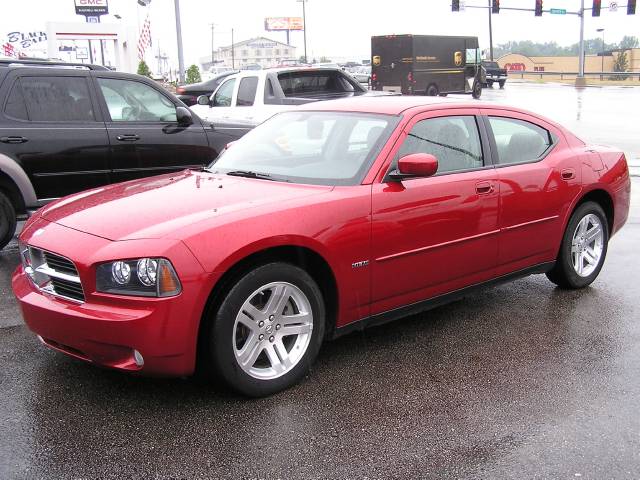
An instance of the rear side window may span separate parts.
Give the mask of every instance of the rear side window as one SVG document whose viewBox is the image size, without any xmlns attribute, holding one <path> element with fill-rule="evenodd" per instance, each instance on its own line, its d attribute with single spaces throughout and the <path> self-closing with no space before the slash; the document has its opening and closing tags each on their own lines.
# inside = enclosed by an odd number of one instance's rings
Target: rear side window
<svg viewBox="0 0 640 480">
<path fill-rule="evenodd" d="M 529 122 L 517 119 L 501 117 L 489 117 L 489 121 L 496 143 L 498 155 L 498 165 L 505 165 L 532 162 L 538 160 L 549 148 L 553 142 L 552 137 L 549 131 L 539 126 Z"/>
<path fill-rule="evenodd" d="M 239 86 L 237 97 L 236 106 L 253 106 L 256 95 L 258 81 L 258 77 L 247 77 L 241 79 Z"/>
<path fill-rule="evenodd" d="M 306 97 L 323 94 L 351 92 L 355 90 L 354 86 L 337 71 L 325 70 L 319 70 L 317 71 L 285 72 L 278 75 L 278 79 L 285 96 L 290 97 Z"/>
<path fill-rule="evenodd" d="M 93 106 L 90 97 L 87 82 L 84 77 L 21 77 L 20 85 L 26 106 L 29 120 L 34 121 L 64 122 L 69 121 L 95 121 Z"/>
<path fill-rule="evenodd" d="M 21 120 L 28 120 L 28 116 L 24 99 L 20 85 L 20 81 L 18 79 L 14 84 L 9 94 L 5 108 L 5 114 L 9 117 Z"/>
</svg>

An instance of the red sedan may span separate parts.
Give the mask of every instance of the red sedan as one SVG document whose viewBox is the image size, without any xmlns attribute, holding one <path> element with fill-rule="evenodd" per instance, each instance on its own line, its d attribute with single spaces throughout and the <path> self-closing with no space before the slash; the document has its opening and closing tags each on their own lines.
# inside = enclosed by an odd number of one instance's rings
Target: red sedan
<svg viewBox="0 0 640 480">
<path fill-rule="evenodd" d="M 609 239 L 627 221 L 631 185 L 625 156 L 619 150 L 587 144 L 552 121 L 518 109 L 482 103 L 408 97 L 350 99 L 318 103 L 275 116 L 232 145 L 206 171 L 189 171 L 119 184 L 67 197 L 45 207 L 29 220 L 20 237 L 21 264 L 13 275 L 13 287 L 28 326 L 51 348 L 95 364 L 152 375 L 190 376 L 198 366 L 217 374 L 238 391 L 251 396 L 269 395 L 299 381 L 313 362 L 324 339 L 431 308 L 481 287 L 539 272 L 561 287 L 582 288 L 594 281 L 603 266 Z"/>
</svg>

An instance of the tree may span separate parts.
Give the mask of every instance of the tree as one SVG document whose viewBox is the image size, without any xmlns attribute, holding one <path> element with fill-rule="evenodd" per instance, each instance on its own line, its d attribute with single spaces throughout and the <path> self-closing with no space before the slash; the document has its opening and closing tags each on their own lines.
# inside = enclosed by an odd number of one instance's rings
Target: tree
<svg viewBox="0 0 640 480">
<path fill-rule="evenodd" d="M 331 63 L 331 59 L 325 56 L 321 56 L 319 60 L 319 63 Z"/>
<path fill-rule="evenodd" d="M 137 73 L 144 76 L 151 78 L 151 72 L 148 66 L 144 60 L 141 60 L 139 63 Z"/>
<path fill-rule="evenodd" d="M 626 51 L 619 51 L 614 61 L 613 70 L 615 72 L 624 72 L 628 71 L 629 66 Z M 613 76 L 609 78 L 612 80 L 625 80 L 629 77 L 626 75 L 620 75 L 615 77 Z"/>
<path fill-rule="evenodd" d="M 640 45 L 640 41 L 637 37 L 633 36 L 629 36 L 625 35 L 620 42 L 619 46 L 620 48 L 625 50 L 633 48 L 638 48 Z"/>
<path fill-rule="evenodd" d="M 198 83 L 202 81 L 200 72 L 198 67 L 194 64 L 189 67 L 186 72 L 186 82 L 187 84 Z"/>
</svg>

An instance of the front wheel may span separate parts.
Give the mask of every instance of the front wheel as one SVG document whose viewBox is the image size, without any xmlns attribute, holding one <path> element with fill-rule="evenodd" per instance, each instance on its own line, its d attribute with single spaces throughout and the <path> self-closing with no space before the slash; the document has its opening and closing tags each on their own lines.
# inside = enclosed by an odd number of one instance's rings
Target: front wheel
<svg viewBox="0 0 640 480">
<path fill-rule="evenodd" d="M 481 97 L 482 91 L 482 84 L 478 81 L 476 81 L 473 86 L 472 95 L 473 99 L 478 99 Z"/>
<path fill-rule="evenodd" d="M 325 309 L 321 291 L 311 276 L 299 267 L 285 263 L 272 263 L 255 268 L 240 279 L 227 294 L 215 315 L 209 337 L 212 366 L 231 387 L 247 396 L 258 397 L 267 396 L 289 387 L 298 382 L 306 374 L 317 355 L 324 337 Z"/>
<path fill-rule="evenodd" d="M 426 95 L 429 96 L 438 96 L 439 92 L 439 91 L 438 87 L 434 84 L 432 84 L 428 86 L 426 90 Z"/>
<path fill-rule="evenodd" d="M 575 289 L 584 287 L 592 283 L 598 275 L 603 265 L 607 252 L 609 236 L 607 219 L 600 205 L 594 202 L 585 202 L 576 209 L 568 223 L 554 268 L 547 273 L 547 277 L 554 283 L 561 287 Z"/>
<path fill-rule="evenodd" d="M 506 81 L 502 80 L 503 81 L 499 81 L 499 88 L 502 89 L 504 88 Z"/>
</svg>

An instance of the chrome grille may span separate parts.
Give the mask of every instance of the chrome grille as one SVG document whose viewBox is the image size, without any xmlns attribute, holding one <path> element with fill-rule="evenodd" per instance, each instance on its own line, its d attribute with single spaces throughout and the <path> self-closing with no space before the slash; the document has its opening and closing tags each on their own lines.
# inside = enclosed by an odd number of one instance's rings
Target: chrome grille
<svg viewBox="0 0 640 480">
<path fill-rule="evenodd" d="M 73 262 L 65 257 L 44 250 L 29 246 L 25 246 L 21 253 L 25 273 L 29 276 L 36 287 L 41 291 L 70 300 L 78 302 L 84 302 L 85 298 L 81 281 L 76 268 Z"/>
</svg>

